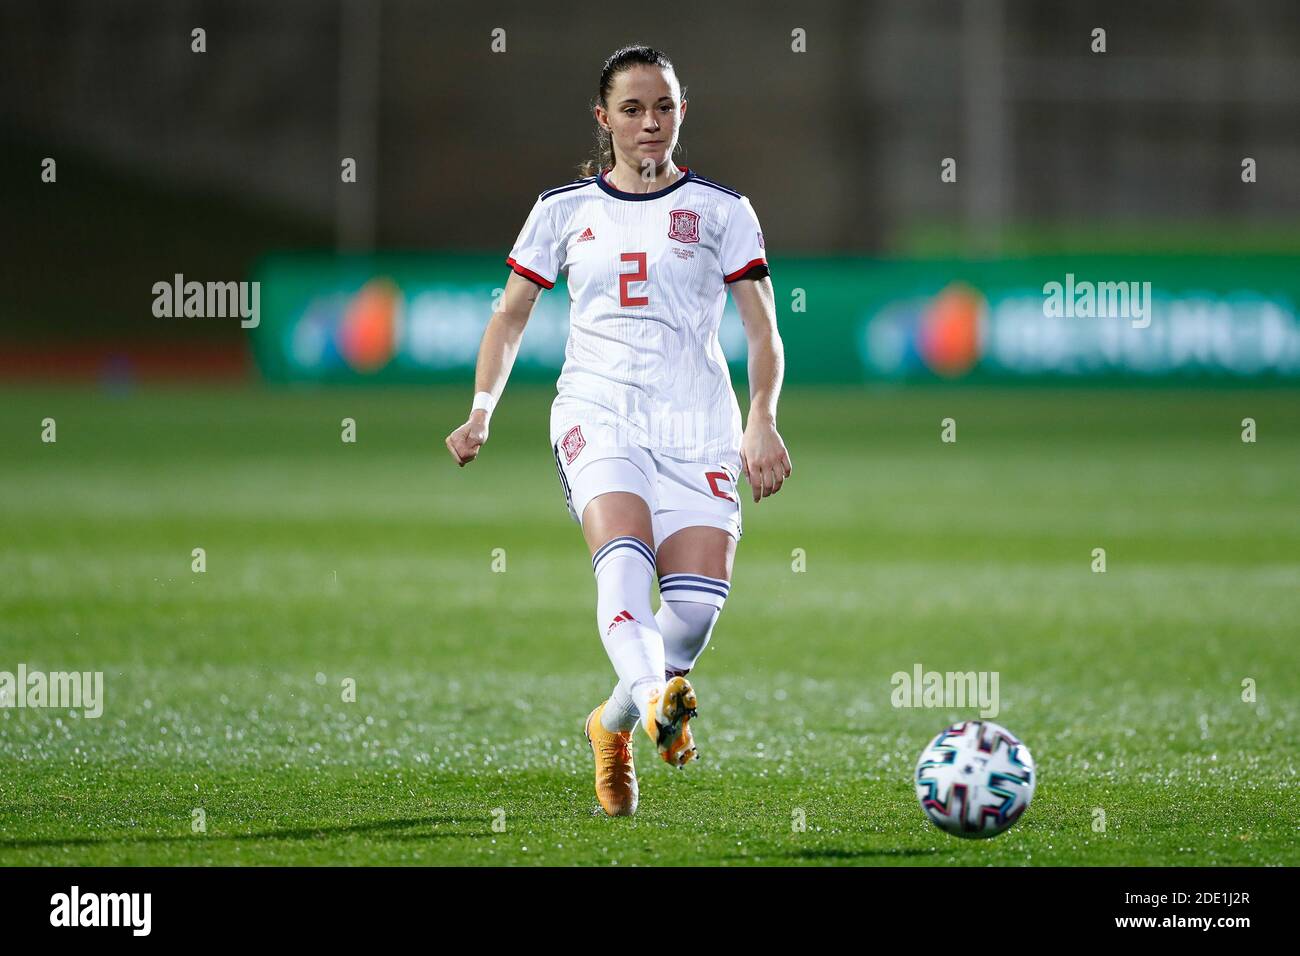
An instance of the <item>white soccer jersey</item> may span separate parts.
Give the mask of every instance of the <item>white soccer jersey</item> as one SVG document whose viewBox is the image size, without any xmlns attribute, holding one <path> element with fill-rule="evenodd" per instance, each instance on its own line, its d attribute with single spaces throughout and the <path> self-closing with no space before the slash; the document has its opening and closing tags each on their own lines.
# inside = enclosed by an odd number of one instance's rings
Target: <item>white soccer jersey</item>
<svg viewBox="0 0 1300 956">
<path fill-rule="evenodd" d="M 761 227 L 747 197 L 682 167 L 683 175 L 669 187 L 647 194 L 621 192 L 601 174 L 541 192 L 507 260 L 513 270 L 548 289 L 565 272 L 571 301 L 570 329 L 551 416 L 551 444 L 576 421 L 602 431 L 606 437 L 586 435 L 586 441 L 639 445 L 685 461 L 728 464 L 740 472 L 741 415 L 718 334 L 729 282 L 768 275 Z"/>
</svg>

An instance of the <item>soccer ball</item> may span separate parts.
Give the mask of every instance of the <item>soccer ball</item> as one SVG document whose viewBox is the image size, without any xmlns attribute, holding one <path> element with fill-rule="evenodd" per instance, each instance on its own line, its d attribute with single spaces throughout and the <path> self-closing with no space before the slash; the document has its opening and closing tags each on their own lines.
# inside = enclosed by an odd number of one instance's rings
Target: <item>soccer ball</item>
<svg viewBox="0 0 1300 956">
<path fill-rule="evenodd" d="M 1005 728 L 989 721 L 973 720 L 953 724 L 935 737 L 921 753 L 915 772 L 916 793 L 922 809 L 932 822 L 947 833 L 964 838 L 990 838 L 1012 827 L 1029 805 L 1036 786 L 1036 769 L 1028 748 Z"/>
</svg>

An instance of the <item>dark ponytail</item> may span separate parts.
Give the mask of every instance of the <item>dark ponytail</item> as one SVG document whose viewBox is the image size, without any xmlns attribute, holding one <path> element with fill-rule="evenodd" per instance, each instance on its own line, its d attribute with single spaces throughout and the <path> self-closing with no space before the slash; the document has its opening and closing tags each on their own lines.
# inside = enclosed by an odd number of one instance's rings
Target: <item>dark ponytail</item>
<svg viewBox="0 0 1300 956">
<path fill-rule="evenodd" d="M 597 99 L 590 104 L 593 111 L 597 104 L 608 111 L 608 97 L 615 78 L 620 74 L 637 65 L 657 66 L 675 74 L 674 66 L 665 54 L 647 45 L 630 45 L 619 49 L 606 59 L 601 72 Z M 597 122 L 595 134 L 595 145 L 592 156 L 579 165 L 580 177 L 595 176 L 614 164 L 612 133 L 606 132 Z M 686 100 L 685 87 L 681 87 L 681 99 Z"/>
</svg>

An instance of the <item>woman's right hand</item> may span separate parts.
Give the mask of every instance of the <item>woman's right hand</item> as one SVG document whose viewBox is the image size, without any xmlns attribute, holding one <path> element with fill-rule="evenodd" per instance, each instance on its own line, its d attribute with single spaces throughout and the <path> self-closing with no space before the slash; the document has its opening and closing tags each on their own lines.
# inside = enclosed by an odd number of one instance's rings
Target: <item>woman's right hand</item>
<svg viewBox="0 0 1300 956">
<path fill-rule="evenodd" d="M 445 444 L 460 467 L 477 458 L 480 449 L 487 439 L 489 431 L 486 419 L 486 413 L 481 410 L 473 411 L 468 421 L 446 437 Z"/>
</svg>

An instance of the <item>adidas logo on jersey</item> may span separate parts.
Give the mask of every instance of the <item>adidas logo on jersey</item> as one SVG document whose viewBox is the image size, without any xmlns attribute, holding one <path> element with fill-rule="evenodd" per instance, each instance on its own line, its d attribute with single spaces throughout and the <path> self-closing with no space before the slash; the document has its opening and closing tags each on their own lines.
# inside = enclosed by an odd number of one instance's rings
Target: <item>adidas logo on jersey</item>
<svg viewBox="0 0 1300 956">
<path fill-rule="evenodd" d="M 590 227 L 587 227 L 584 231 L 578 238 L 576 241 L 579 242 L 596 239 Z"/>
</svg>

